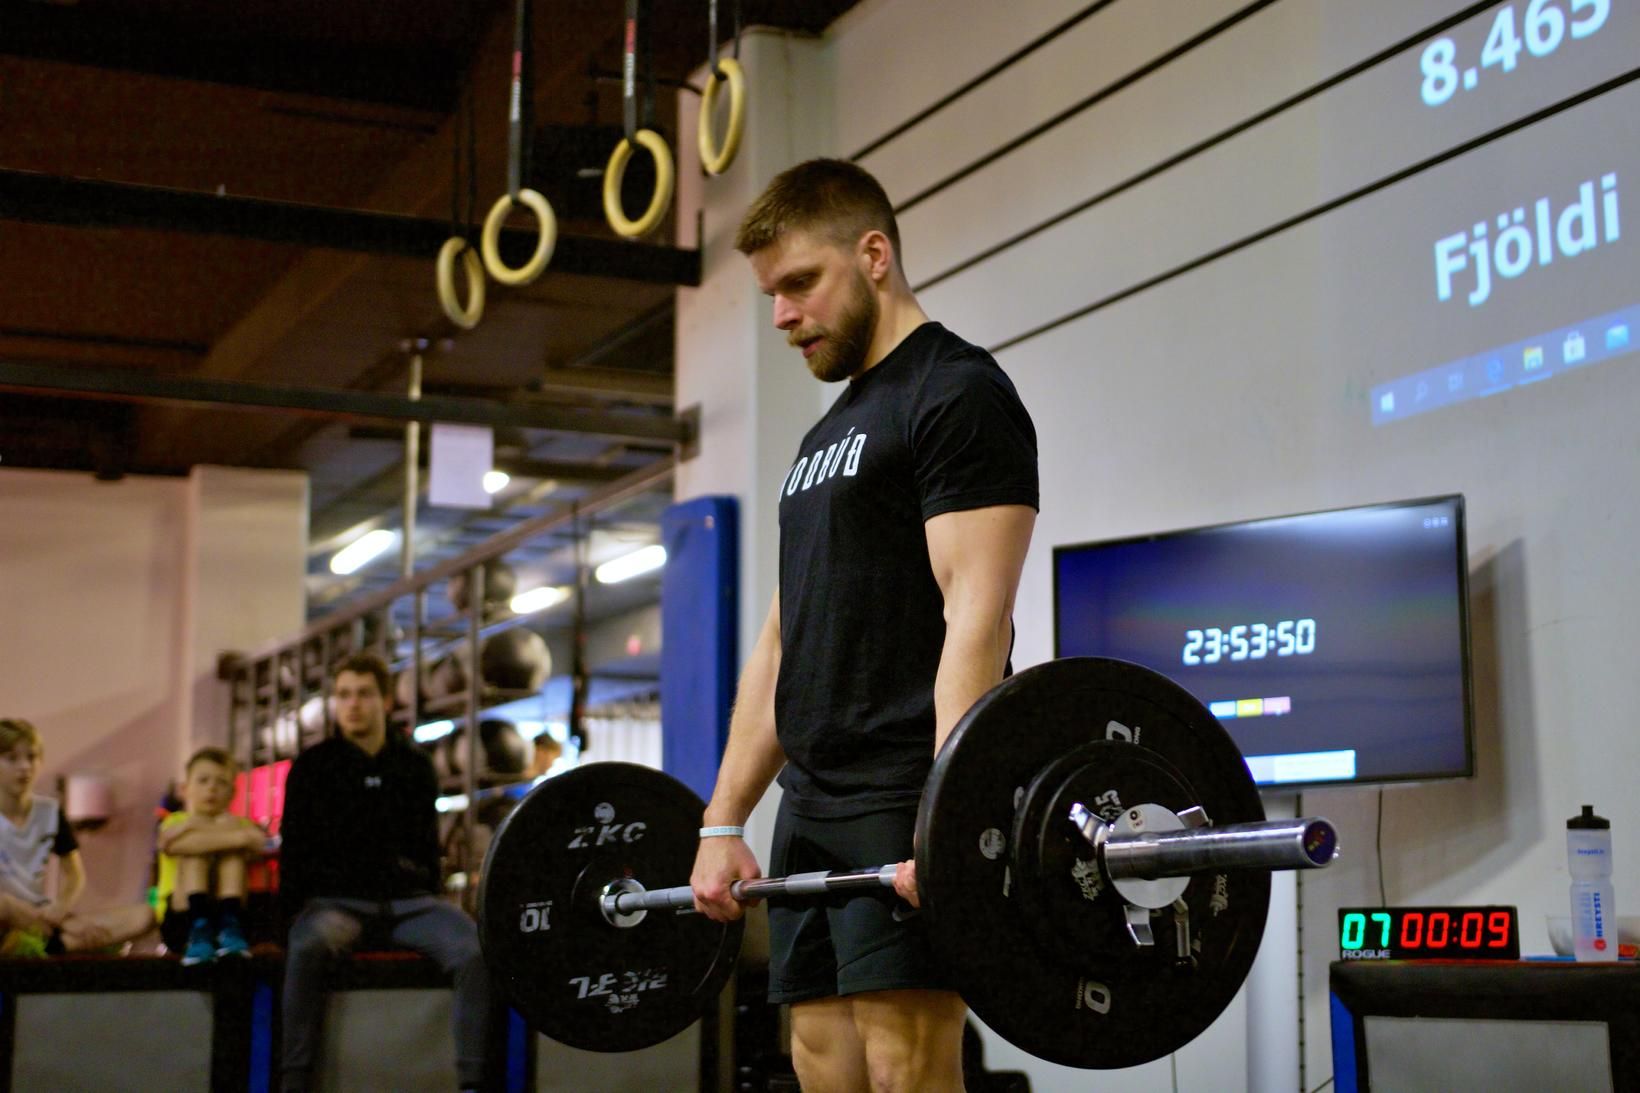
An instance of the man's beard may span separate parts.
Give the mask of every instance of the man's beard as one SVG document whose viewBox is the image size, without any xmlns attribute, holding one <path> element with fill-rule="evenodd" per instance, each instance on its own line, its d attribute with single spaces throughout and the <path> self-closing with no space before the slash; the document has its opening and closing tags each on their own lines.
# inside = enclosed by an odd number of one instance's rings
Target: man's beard
<svg viewBox="0 0 1640 1093">
<path fill-rule="evenodd" d="M 852 377 L 862 368 L 869 350 L 880 308 L 870 281 L 856 270 L 853 292 L 835 327 L 823 332 L 824 341 L 805 362 L 814 376 L 823 382 L 834 382 Z"/>
</svg>

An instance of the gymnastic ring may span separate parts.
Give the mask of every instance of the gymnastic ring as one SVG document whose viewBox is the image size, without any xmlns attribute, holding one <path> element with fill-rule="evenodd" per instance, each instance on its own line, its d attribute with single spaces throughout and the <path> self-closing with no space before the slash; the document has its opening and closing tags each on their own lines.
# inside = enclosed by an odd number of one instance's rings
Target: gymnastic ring
<svg viewBox="0 0 1640 1093">
<path fill-rule="evenodd" d="M 484 269 L 477 254 L 464 237 L 452 236 L 442 246 L 436 261 L 436 279 L 439 301 L 445 314 L 453 324 L 465 330 L 473 329 L 482 317 L 485 301 Z M 454 262 L 457 254 L 461 254 L 469 290 L 467 306 L 461 307 L 454 283 Z"/>
<path fill-rule="evenodd" d="M 726 77 L 730 103 L 728 124 L 721 149 L 715 149 L 711 127 L 718 90 L 725 81 L 715 72 L 709 74 L 701 99 L 697 132 L 699 152 L 703 168 L 712 176 L 720 175 L 729 167 L 738 151 L 744 128 L 746 90 L 743 70 L 734 58 L 722 58 L 718 63 L 718 67 Z"/>
<path fill-rule="evenodd" d="M 649 233 L 659 224 L 671 199 L 674 182 L 674 166 L 670 152 L 664 140 L 652 130 L 642 128 L 632 139 L 650 152 L 655 162 L 656 176 L 655 191 L 647 209 L 637 221 L 628 220 L 621 206 L 620 193 L 625 169 L 632 152 L 632 143 L 624 138 L 617 145 L 608 162 L 604 176 L 603 201 L 606 218 L 613 229 L 625 238 L 637 238 Z"/>
<path fill-rule="evenodd" d="M 532 189 L 524 188 L 517 193 L 516 201 L 534 212 L 539 222 L 539 235 L 535 251 L 525 265 L 515 270 L 505 266 L 499 252 L 499 237 L 504 220 L 513 207 L 514 199 L 511 194 L 503 194 L 497 201 L 486 218 L 481 237 L 481 243 L 484 265 L 490 276 L 502 284 L 512 286 L 526 285 L 536 279 L 549 263 L 556 241 L 557 229 L 556 218 L 550 205 L 542 195 Z"/>
</svg>

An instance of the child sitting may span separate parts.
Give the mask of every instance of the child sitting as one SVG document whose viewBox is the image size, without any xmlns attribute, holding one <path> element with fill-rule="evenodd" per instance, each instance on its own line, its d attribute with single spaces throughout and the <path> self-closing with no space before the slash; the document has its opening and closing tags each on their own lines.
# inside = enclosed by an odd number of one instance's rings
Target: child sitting
<svg viewBox="0 0 1640 1093">
<path fill-rule="evenodd" d="M 32 788 L 41 770 L 43 747 L 38 731 L 26 720 L 0 717 L 0 957 L 44 956 L 120 945 L 150 930 L 154 921 L 146 905 L 136 904 L 87 914 L 73 909 L 85 887 L 85 871 L 74 835 L 57 801 L 35 795 Z M 54 900 L 45 894 L 46 867 L 51 856 L 58 858 L 58 880 Z"/>
<path fill-rule="evenodd" d="M 235 760 L 223 749 L 206 746 L 188 760 L 182 794 L 184 809 L 164 818 L 158 833 L 159 862 L 158 894 L 161 908 L 161 936 L 168 950 L 183 952 L 182 964 L 193 965 L 222 956 L 247 956 L 248 946 L 240 922 L 243 907 L 247 859 L 262 854 L 268 837 L 254 822 L 226 811 L 234 796 Z"/>
</svg>

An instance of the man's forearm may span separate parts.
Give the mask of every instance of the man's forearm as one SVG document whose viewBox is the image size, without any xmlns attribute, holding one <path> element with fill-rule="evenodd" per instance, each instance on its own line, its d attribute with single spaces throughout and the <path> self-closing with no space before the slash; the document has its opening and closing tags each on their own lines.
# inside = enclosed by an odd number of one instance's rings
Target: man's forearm
<svg viewBox="0 0 1640 1093">
<path fill-rule="evenodd" d="M 936 721 L 934 745 L 936 753 L 975 701 L 1002 679 L 1012 634 L 1012 609 L 1035 518 L 1034 510 L 1020 504 L 943 513 L 926 521 L 931 566 L 943 596 L 946 631 L 934 687 Z"/>
<path fill-rule="evenodd" d="M 1012 623 L 1007 617 L 997 618 L 986 613 L 981 617 L 965 616 L 949 620 L 935 681 L 934 694 L 936 721 L 934 749 L 936 755 L 956 725 L 978 699 L 1001 681 L 1007 658 Z"/>
<path fill-rule="evenodd" d="M 743 824 L 781 769 L 785 760 L 777 739 L 772 719 L 736 717 L 732 722 L 730 735 L 713 794 L 705 813 L 704 823 L 708 825 Z"/>
<path fill-rule="evenodd" d="M 706 807 L 704 821 L 708 825 L 742 825 L 785 763 L 776 732 L 774 701 L 781 657 L 779 596 L 775 597 L 740 677 L 728 739 L 712 796 Z"/>
<path fill-rule="evenodd" d="M 777 642 L 772 647 L 767 631 L 759 642 L 742 675 L 730 727 L 729 737 L 712 797 L 705 811 L 706 825 L 742 825 L 785 763 L 776 732 L 774 716 L 774 692 L 780 657 Z"/>
</svg>

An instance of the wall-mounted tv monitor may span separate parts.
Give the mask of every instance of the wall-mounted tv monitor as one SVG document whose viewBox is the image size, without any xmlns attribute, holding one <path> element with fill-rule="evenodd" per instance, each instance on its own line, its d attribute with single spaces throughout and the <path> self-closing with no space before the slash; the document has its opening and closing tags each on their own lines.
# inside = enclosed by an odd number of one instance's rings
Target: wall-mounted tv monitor
<svg viewBox="0 0 1640 1093">
<path fill-rule="evenodd" d="M 1298 787 L 1467 777 L 1474 773 L 1464 503 L 1461 494 L 1256 520 L 1054 548 L 1055 655 L 1116 657 L 1165 673 L 1194 694 L 1232 735 L 1260 786 Z"/>
</svg>

